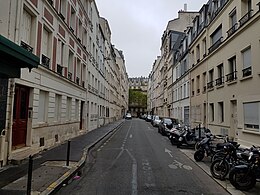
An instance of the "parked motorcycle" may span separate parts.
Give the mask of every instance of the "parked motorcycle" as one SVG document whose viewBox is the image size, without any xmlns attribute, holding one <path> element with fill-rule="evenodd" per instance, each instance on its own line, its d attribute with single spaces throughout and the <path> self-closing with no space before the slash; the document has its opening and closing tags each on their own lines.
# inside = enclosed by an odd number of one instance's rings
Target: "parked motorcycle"
<svg viewBox="0 0 260 195">
<path fill-rule="evenodd" d="M 224 180 L 229 173 L 230 169 L 234 166 L 246 162 L 248 157 L 248 153 L 247 150 L 243 150 L 238 148 L 239 146 L 240 145 L 235 143 L 237 142 L 226 142 L 224 146 L 223 151 L 220 151 L 218 157 L 215 157 L 215 159 L 212 163 L 210 167 L 210 171 L 213 177 L 217 179 Z M 217 154 L 219 153 L 216 153 L 213 157 Z"/>
<path fill-rule="evenodd" d="M 220 143 L 216 144 L 218 145 L 214 145 L 213 146 L 212 141 L 214 138 L 214 137 L 211 133 L 207 133 L 205 139 L 204 137 L 201 141 L 197 142 L 195 146 L 197 150 L 195 151 L 194 155 L 194 159 L 197 161 L 202 161 L 205 156 L 210 157 L 211 157 L 219 150 L 224 146 Z"/>
<path fill-rule="evenodd" d="M 251 152 L 250 152 L 248 160 L 250 162 L 246 164 L 241 164 L 233 167 L 231 170 L 229 174 L 229 178 L 230 182 L 236 189 L 241 190 L 248 190 L 254 187 L 256 183 L 257 180 L 260 181 L 260 149 L 255 147 L 253 147 Z"/>
<path fill-rule="evenodd" d="M 202 161 L 205 156 L 210 157 L 212 162 L 218 157 L 222 154 L 221 156 L 222 158 L 225 154 L 223 150 L 225 145 L 226 145 L 225 143 L 229 142 L 227 138 L 228 137 L 218 136 L 213 135 L 210 133 L 205 133 L 206 137 L 200 141 L 196 143 L 195 148 L 197 149 L 194 154 L 194 159 L 197 161 Z M 223 140 L 223 143 L 218 143 L 214 145 L 212 142 L 213 140 L 217 140 L 215 138 Z"/>
<path fill-rule="evenodd" d="M 183 127 L 180 131 L 179 140 L 178 138 L 177 146 L 178 148 L 183 145 L 188 145 L 186 146 L 194 147 L 196 143 L 198 140 L 197 135 L 196 137 L 195 131 L 190 129 L 187 126 Z"/>
</svg>

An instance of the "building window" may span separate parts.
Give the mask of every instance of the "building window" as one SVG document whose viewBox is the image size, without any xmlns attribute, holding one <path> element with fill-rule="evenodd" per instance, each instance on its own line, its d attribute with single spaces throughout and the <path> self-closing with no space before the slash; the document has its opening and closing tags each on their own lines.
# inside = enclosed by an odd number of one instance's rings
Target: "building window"
<svg viewBox="0 0 260 195">
<path fill-rule="evenodd" d="M 191 90 L 191 95 L 194 96 L 195 94 L 195 93 L 194 89 L 195 91 L 194 86 L 194 79 L 192 79 L 191 84 L 191 88 L 192 92 Z"/>
<path fill-rule="evenodd" d="M 196 58 L 198 64 L 200 60 L 200 46 L 199 43 L 196 47 Z"/>
<path fill-rule="evenodd" d="M 228 36 L 231 36 L 237 29 L 237 16 L 236 9 L 234 9 L 230 12 L 229 17 L 229 24 L 230 28 L 227 32 Z"/>
<path fill-rule="evenodd" d="M 73 71 L 74 59 L 73 61 L 74 57 L 73 52 L 71 51 L 69 51 L 69 57 L 68 72 L 68 79 L 72 80 L 73 78 L 72 79 L 73 75 Z"/>
<path fill-rule="evenodd" d="M 203 73 L 202 83 L 203 89 L 203 93 L 205 93 L 207 88 L 207 83 L 206 72 Z"/>
<path fill-rule="evenodd" d="M 228 59 L 228 70 L 229 72 L 226 76 L 226 81 L 228 82 L 233 81 L 237 79 L 237 77 L 236 72 L 237 74 L 236 67 L 236 56 L 231 57 L 233 58 Z"/>
<path fill-rule="evenodd" d="M 220 123 L 224 122 L 224 103 L 222 102 L 218 102 L 218 115 L 219 121 Z"/>
<path fill-rule="evenodd" d="M 66 120 L 69 121 L 71 120 L 71 114 L 72 102 L 72 98 L 71 97 L 67 97 L 66 113 Z"/>
<path fill-rule="evenodd" d="M 259 130 L 259 108 L 260 102 L 252 102 L 248 103 L 243 103 L 244 115 L 244 124 L 246 129 L 251 129 L 260 131 Z"/>
<path fill-rule="evenodd" d="M 32 48 L 33 42 L 33 40 L 32 40 L 34 36 L 33 35 L 34 29 L 36 28 L 33 22 L 34 17 L 28 12 L 24 9 L 23 12 L 23 14 L 21 28 L 21 46 L 25 48 L 27 50 L 31 52 L 33 52 L 33 46 Z"/>
<path fill-rule="evenodd" d="M 60 121 L 61 117 L 61 110 L 62 96 L 58 94 L 56 94 L 55 97 L 55 119 L 56 121 Z"/>
<path fill-rule="evenodd" d="M 210 115 L 209 119 L 212 123 L 214 120 L 214 103 L 210 103 L 209 106 L 209 117 Z"/>
<path fill-rule="evenodd" d="M 79 118 L 79 101 L 77 98 L 75 101 L 75 119 L 78 120 Z"/>
<path fill-rule="evenodd" d="M 204 38 L 203 41 L 203 57 L 206 57 L 207 53 L 207 45 L 206 38 Z"/>
<path fill-rule="evenodd" d="M 251 54 L 251 49 L 250 47 L 248 48 L 243 51 L 242 52 L 243 64 L 243 68 L 242 73 L 243 71 L 243 77 L 250 76 L 252 73 Z"/>
<path fill-rule="evenodd" d="M 209 82 L 207 83 L 207 87 L 208 89 L 212 89 L 214 86 L 214 69 L 211 69 L 209 72 Z"/>
<path fill-rule="evenodd" d="M 42 41 L 41 39 L 42 43 L 42 48 L 41 52 L 42 52 L 41 60 L 41 64 L 47 68 L 50 68 L 50 64 L 51 48 L 51 33 L 45 28 L 43 28 Z"/>
<path fill-rule="evenodd" d="M 48 112 L 49 97 L 49 93 L 45 91 L 40 90 L 39 99 L 38 117 L 38 122 L 47 122 Z"/>
<path fill-rule="evenodd" d="M 217 66 L 218 74 L 218 78 L 216 80 L 216 86 L 219 86 L 223 84 L 224 82 L 224 71 L 223 64 L 221 64 Z"/>
<path fill-rule="evenodd" d="M 209 53 L 210 53 L 216 49 L 217 48 L 218 48 L 222 41 L 222 25 L 221 25 L 210 35 L 211 41 L 211 47 L 209 49 Z"/>
<path fill-rule="evenodd" d="M 67 11 L 66 10 L 67 0 L 60 0 L 60 8 L 59 13 L 63 20 L 64 18 L 65 20 L 66 16 Z"/>
<path fill-rule="evenodd" d="M 197 79 L 197 85 L 196 83 L 197 89 L 197 94 L 201 93 L 200 92 L 200 75 L 198 75 L 196 81 Z"/>
<path fill-rule="evenodd" d="M 70 24 L 70 28 L 72 29 L 70 29 L 73 33 L 75 31 L 76 27 L 76 12 L 71 5 L 71 13 Z"/>
</svg>

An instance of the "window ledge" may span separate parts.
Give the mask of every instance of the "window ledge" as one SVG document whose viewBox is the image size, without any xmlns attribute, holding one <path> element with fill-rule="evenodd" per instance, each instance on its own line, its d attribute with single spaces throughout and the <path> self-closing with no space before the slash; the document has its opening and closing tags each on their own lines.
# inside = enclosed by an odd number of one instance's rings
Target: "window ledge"
<svg viewBox="0 0 260 195">
<path fill-rule="evenodd" d="M 240 81 L 248 80 L 249 79 L 253 78 L 253 76 L 251 75 L 249 76 L 247 76 L 240 79 Z"/>
<path fill-rule="evenodd" d="M 214 90 L 214 86 L 213 88 L 208 89 L 208 93 L 209 92 Z"/>
<path fill-rule="evenodd" d="M 252 134 L 256 135 L 260 135 L 260 131 L 255 129 L 245 129 L 241 131 L 244 133 Z"/>
<path fill-rule="evenodd" d="M 218 89 L 224 87 L 224 84 L 221 85 L 215 87 Z"/>
<path fill-rule="evenodd" d="M 233 80 L 235 81 L 231 81 L 227 82 L 227 85 L 232 85 L 237 83 L 237 80 Z"/>
</svg>

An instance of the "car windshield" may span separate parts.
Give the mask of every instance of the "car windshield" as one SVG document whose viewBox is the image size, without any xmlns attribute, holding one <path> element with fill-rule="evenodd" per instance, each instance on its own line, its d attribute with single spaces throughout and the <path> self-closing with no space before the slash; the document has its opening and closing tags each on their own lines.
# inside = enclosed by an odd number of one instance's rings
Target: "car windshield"
<svg viewBox="0 0 260 195">
<path fill-rule="evenodd" d="M 154 120 L 155 118 L 155 120 L 159 120 L 159 116 L 155 116 Z"/>
<path fill-rule="evenodd" d="M 164 119 L 164 123 L 167 124 L 172 124 L 172 120 L 167 118 L 168 119 Z"/>
</svg>

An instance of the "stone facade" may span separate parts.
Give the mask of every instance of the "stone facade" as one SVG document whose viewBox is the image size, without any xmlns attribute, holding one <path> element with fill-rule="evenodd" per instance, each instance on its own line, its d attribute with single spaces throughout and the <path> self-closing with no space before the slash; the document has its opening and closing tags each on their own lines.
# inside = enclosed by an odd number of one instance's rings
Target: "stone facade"
<svg viewBox="0 0 260 195">
<path fill-rule="evenodd" d="M 128 83 L 123 54 L 111 44 L 111 34 L 107 20 L 100 17 L 95 1 L 91 0 L 29 0 L 13 1 L 9 0 L 1 2 L 0 11 L 1 20 L 0 27 L 0 34 L 41 58 L 39 67 L 30 71 L 22 68 L 21 77 L 17 79 L 8 79 L 8 100 L 6 117 L 5 134 L 1 137 L 4 147 L 0 152 L 5 154 L 5 158 L 0 160 L 3 165 L 9 160 L 15 159 L 24 153 L 24 157 L 61 143 L 69 139 L 123 117 L 128 107 Z"/>
</svg>

